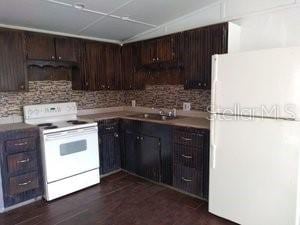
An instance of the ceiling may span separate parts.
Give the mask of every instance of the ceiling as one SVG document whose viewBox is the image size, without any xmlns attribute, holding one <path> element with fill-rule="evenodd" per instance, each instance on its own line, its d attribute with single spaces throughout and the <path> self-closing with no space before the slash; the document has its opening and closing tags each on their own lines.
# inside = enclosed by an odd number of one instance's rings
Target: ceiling
<svg viewBox="0 0 300 225">
<path fill-rule="evenodd" d="M 24 27 L 81 36 L 99 39 L 106 39 L 115 42 L 122 42 L 138 34 L 157 27 L 165 23 L 190 13 L 217 1 L 218 0 L 75 0 L 0 0 L 0 24 Z M 81 5 L 85 6 L 79 10 L 76 6 L 80 7 Z"/>
</svg>

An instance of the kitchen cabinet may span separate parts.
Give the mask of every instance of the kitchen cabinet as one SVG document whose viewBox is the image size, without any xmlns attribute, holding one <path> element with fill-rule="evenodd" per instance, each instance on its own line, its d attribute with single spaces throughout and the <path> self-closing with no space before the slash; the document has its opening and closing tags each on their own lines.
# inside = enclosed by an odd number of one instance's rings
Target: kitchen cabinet
<svg viewBox="0 0 300 225">
<path fill-rule="evenodd" d="M 143 76 L 142 74 L 138 72 L 139 57 L 140 43 L 130 43 L 132 44 L 127 44 L 121 47 L 121 62 L 122 84 L 122 89 L 125 90 L 140 90 L 144 89 L 144 81 Z"/>
<path fill-rule="evenodd" d="M 136 137 L 136 166 L 137 164 L 136 173 L 139 175 L 148 179 L 158 182 L 160 182 L 160 148 L 161 146 L 160 139 L 156 137 L 153 137 L 145 135 L 139 135 L 137 136 Z"/>
<path fill-rule="evenodd" d="M 117 90 L 121 89 L 121 57 L 120 53 L 122 48 L 118 45 L 112 44 L 106 44 L 105 55 L 106 56 L 105 61 L 105 69 L 106 69 L 105 73 L 106 77 L 106 83 L 105 85 L 107 90 Z"/>
<path fill-rule="evenodd" d="M 30 32 L 26 32 L 26 47 L 27 59 L 31 60 L 64 61 L 77 62 L 76 54 L 77 44 L 77 40 L 72 38 L 62 37 L 57 37 L 49 35 Z"/>
<path fill-rule="evenodd" d="M 183 128 L 174 128 L 173 135 L 173 185 L 177 188 L 189 193 L 191 193 L 205 199 L 209 198 L 208 197 L 208 185 L 209 163 L 209 131 L 204 129 Z"/>
<path fill-rule="evenodd" d="M 28 89 L 27 78 L 27 74 L 26 67 L 24 49 L 25 51 L 24 40 L 24 32 L 7 29 L 0 29 L 0 91 L 23 91 Z"/>
<path fill-rule="evenodd" d="M 39 129 L 37 128 L 27 128 L 29 129 L 13 130 L 0 133 L 0 157 L 1 175 L 2 187 L 3 203 L 0 198 L 0 208 L 6 208 L 41 196 L 43 192 L 43 182 L 41 164 L 40 148 Z"/>
<path fill-rule="evenodd" d="M 99 130 L 99 143 L 100 165 L 100 174 L 103 175 L 112 172 L 121 168 L 121 161 L 120 142 L 119 125 L 119 121 L 117 120 L 106 120 L 104 121 L 100 121 L 98 122 Z"/>
<path fill-rule="evenodd" d="M 228 45 L 227 43 L 228 35 L 228 23 L 225 23 L 196 29 L 184 32 L 184 50 L 183 59 L 184 69 L 185 89 L 210 89 L 211 83 L 211 74 L 212 56 L 215 54 L 219 54 L 226 53 Z"/>
<path fill-rule="evenodd" d="M 123 146 L 122 152 L 123 151 L 123 158 L 122 168 L 132 173 L 136 173 L 137 169 L 137 163 L 136 150 L 137 146 L 136 142 L 138 135 L 130 131 L 126 130 L 123 131 L 124 135 Z"/>
</svg>

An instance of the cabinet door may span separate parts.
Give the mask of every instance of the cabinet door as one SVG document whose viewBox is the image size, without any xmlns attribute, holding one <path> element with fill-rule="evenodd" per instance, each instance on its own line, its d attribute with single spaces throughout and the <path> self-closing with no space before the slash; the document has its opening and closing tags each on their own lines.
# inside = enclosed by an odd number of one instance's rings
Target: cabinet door
<svg viewBox="0 0 300 225">
<path fill-rule="evenodd" d="M 56 59 L 62 61 L 77 62 L 76 51 L 76 50 L 78 47 L 78 41 L 75 39 L 62 37 L 59 37 L 55 38 L 56 55 Z"/>
<path fill-rule="evenodd" d="M 169 62 L 174 60 L 175 58 L 175 50 L 174 48 L 175 40 L 173 36 L 166 36 L 168 37 L 159 38 L 157 41 L 157 51 L 156 58 L 157 62 Z"/>
<path fill-rule="evenodd" d="M 137 174 L 141 176 L 152 180 L 158 182 L 160 181 L 160 139 L 155 137 L 145 136 L 138 136 L 137 139 L 138 143 L 137 154 Z"/>
<path fill-rule="evenodd" d="M 141 64 L 144 65 L 148 65 L 156 62 L 157 60 L 157 41 L 155 40 L 147 40 L 142 42 L 141 55 Z"/>
<path fill-rule="evenodd" d="M 28 32 L 27 34 L 26 32 L 26 47 L 27 57 L 28 59 L 37 60 L 55 60 L 55 50 L 54 39 L 52 36 L 48 35 L 41 34 Z"/>
<path fill-rule="evenodd" d="M 106 80 L 107 78 L 106 85 L 106 89 L 109 90 L 119 90 L 121 87 L 120 60 L 120 47 L 119 45 L 107 44 L 106 49 Z"/>
<path fill-rule="evenodd" d="M 120 144 L 119 135 L 116 131 L 115 133 L 109 133 L 101 135 L 100 134 L 99 141 L 100 161 L 100 172 L 101 174 L 105 174 L 111 172 L 120 168 L 121 164 L 120 153 Z"/>
<path fill-rule="evenodd" d="M 25 61 L 24 48 L 24 36 L 23 32 L 15 31 L 11 30 L 1 29 L 0 32 L 0 91 L 21 91 L 27 89 L 27 73 Z"/>
<path fill-rule="evenodd" d="M 122 82 L 122 89 L 127 90 L 132 90 L 134 87 L 134 75 L 135 71 L 134 58 L 133 51 L 134 53 L 134 46 L 133 44 L 130 44 L 123 46 L 121 52 L 121 62 Z"/>
<path fill-rule="evenodd" d="M 87 66 L 87 62 L 86 45 L 86 41 L 82 40 L 78 40 L 78 47 L 76 53 L 76 57 L 78 60 L 78 66 L 72 68 L 72 77 L 71 75 L 72 81 L 72 89 L 75 90 L 89 90 L 89 86 L 91 85 L 89 82 L 89 78 L 88 80 L 89 75 L 87 71 L 88 67 Z"/>
<path fill-rule="evenodd" d="M 124 144 L 123 148 L 124 154 L 124 166 L 125 170 L 130 171 L 128 172 L 136 173 L 137 160 L 136 155 L 136 147 L 137 135 L 131 132 L 126 130 L 125 132 L 124 130 Z"/>
<path fill-rule="evenodd" d="M 97 42 L 87 42 L 86 45 L 86 66 L 87 70 L 86 72 L 87 74 L 88 90 L 96 91 L 99 90 L 104 90 L 106 87 L 106 78 L 105 71 L 106 73 L 105 62 L 105 52 L 106 54 L 105 44 Z"/>
</svg>

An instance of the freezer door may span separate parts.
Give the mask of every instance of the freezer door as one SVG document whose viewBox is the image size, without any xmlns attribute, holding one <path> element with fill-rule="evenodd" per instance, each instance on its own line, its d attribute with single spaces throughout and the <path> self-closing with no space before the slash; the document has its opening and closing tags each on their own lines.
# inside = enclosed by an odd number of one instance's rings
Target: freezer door
<svg viewBox="0 0 300 225">
<path fill-rule="evenodd" d="M 209 211 L 219 216 L 244 225 L 299 225 L 298 217 L 299 195 L 299 163 L 300 141 L 300 123 L 291 121 L 263 119 L 259 119 L 239 121 L 235 121 L 233 117 L 219 115 L 215 117 L 211 124 L 211 144 L 210 167 L 209 200 Z"/>
<path fill-rule="evenodd" d="M 264 50 L 242 53 L 223 55 L 217 55 L 213 57 L 212 100 L 212 112 L 227 114 L 251 115 L 267 117 L 292 118 L 300 117 L 300 48 L 283 48 L 279 49 Z"/>
</svg>

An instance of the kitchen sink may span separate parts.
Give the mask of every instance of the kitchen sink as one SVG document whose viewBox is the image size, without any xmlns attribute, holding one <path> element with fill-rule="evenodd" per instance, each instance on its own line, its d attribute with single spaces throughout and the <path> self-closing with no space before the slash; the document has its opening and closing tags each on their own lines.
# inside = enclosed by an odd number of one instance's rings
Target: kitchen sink
<svg viewBox="0 0 300 225">
<path fill-rule="evenodd" d="M 164 121 L 177 119 L 177 117 L 173 117 L 172 115 L 172 117 L 164 115 L 157 114 L 151 113 L 143 113 L 141 114 L 137 114 L 129 116 L 129 117 L 136 118 L 146 119 L 153 120 L 157 120 Z"/>
</svg>

